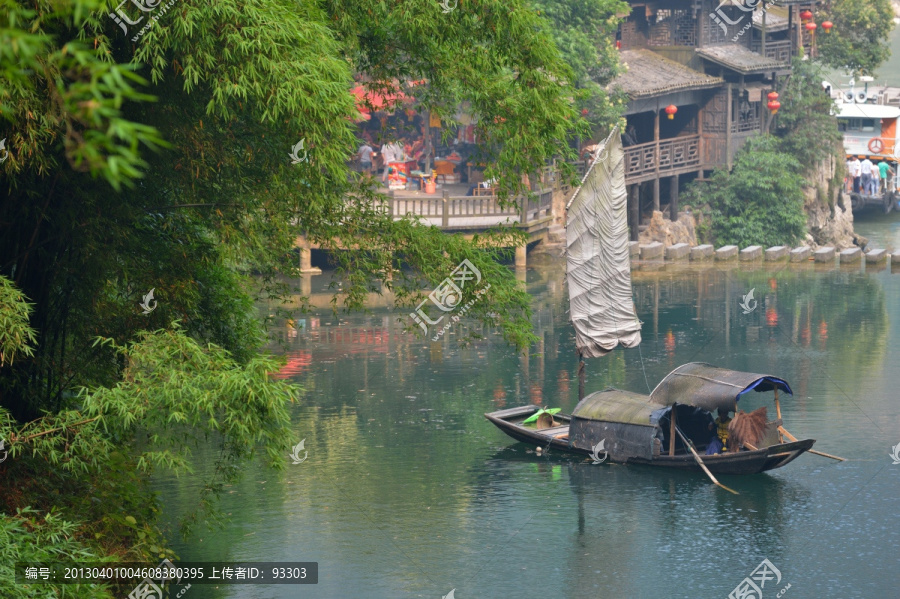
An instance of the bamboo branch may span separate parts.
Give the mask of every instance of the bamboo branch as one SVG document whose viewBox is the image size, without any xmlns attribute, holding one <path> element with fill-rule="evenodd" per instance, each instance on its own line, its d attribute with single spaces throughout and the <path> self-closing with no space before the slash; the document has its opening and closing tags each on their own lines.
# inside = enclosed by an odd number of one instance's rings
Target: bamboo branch
<svg viewBox="0 0 900 599">
<path fill-rule="evenodd" d="M 36 433 L 22 437 L 17 437 L 15 434 L 11 435 L 10 441 L 10 445 L 19 442 L 26 442 L 38 437 L 57 432 L 73 427 L 85 424 L 98 420 L 100 416 L 92 418 L 75 423 Z"/>
</svg>

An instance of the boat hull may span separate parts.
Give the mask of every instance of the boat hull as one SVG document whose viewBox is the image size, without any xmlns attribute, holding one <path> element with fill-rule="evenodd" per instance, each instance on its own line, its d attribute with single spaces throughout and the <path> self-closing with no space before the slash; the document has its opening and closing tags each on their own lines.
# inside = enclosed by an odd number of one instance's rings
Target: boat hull
<svg viewBox="0 0 900 599">
<path fill-rule="evenodd" d="M 816 440 L 807 439 L 794 442 L 778 444 L 756 450 L 702 456 L 703 462 L 713 474 L 756 474 L 784 466 L 812 448 Z M 591 450 L 571 445 L 568 438 L 568 427 L 571 417 L 564 414 L 557 414 L 554 418 L 559 421 L 560 426 L 539 430 L 523 426 L 519 423 L 539 409 L 533 405 L 485 414 L 485 417 L 501 430 L 515 440 L 546 449 L 554 449 L 573 454 L 591 456 Z M 689 452 L 672 456 L 664 455 L 655 456 L 650 459 L 635 457 L 613 459 L 611 455 L 608 461 L 620 463 L 635 464 L 680 470 L 701 471 L 700 467 Z"/>
</svg>

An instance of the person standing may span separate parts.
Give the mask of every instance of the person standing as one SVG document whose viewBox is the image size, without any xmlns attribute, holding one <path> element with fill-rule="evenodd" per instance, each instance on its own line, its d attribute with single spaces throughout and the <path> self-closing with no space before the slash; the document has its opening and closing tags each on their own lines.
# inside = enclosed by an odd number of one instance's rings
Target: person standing
<svg viewBox="0 0 900 599">
<path fill-rule="evenodd" d="M 887 162 L 883 158 L 877 165 L 881 186 L 885 193 L 890 190 L 888 184 L 888 177 L 892 174 L 892 170 Z"/>
<path fill-rule="evenodd" d="M 358 150 L 358 155 L 360 163 L 361 172 L 367 174 L 371 174 L 372 166 L 372 160 L 374 149 L 365 140 Z"/>
<path fill-rule="evenodd" d="M 861 164 L 857 156 L 853 156 L 853 157 L 850 163 L 850 175 L 853 182 L 853 193 L 860 193 L 861 173 Z"/>
<path fill-rule="evenodd" d="M 867 156 L 861 163 L 861 172 L 863 193 L 867 195 L 874 195 L 873 190 L 873 172 L 874 166 Z"/>
<path fill-rule="evenodd" d="M 383 145 L 381 149 L 382 158 L 384 163 L 384 171 L 382 177 L 382 182 L 386 182 L 390 166 L 390 163 L 398 161 L 402 155 L 403 151 L 402 147 L 396 142 L 390 142 Z"/>
</svg>

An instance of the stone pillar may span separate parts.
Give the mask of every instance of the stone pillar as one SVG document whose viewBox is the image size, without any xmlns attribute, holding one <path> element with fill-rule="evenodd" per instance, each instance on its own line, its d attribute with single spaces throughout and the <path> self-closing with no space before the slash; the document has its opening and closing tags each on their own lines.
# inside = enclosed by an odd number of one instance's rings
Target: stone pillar
<svg viewBox="0 0 900 599">
<path fill-rule="evenodd" d="M 523 245 L 516 247 L 515 254 L 515 269 L 525 268 L 527 264 L 527 245 L 523 243 Z"/>
<path fill-rule="evenodd" d="M 297 244 L 299 248 L 299 270 L 301 274 L 321 274 L 322 272 L 320 268 L 311 266 L 311 247 L 305 236 L 301 236 L 298 240 Z"/>
</svg>

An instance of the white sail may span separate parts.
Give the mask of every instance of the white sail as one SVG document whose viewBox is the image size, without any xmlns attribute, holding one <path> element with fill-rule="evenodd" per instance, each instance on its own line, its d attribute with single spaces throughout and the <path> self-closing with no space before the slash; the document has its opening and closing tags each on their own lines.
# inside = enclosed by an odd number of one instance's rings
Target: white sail
<svg viewBox="0 0 900 599">
<path fill-rule="evenodd" d="M 619 344 L 630 349 L 639 345 L 641 324 L 636 315 L 632 295 L 627 217 L 627 200 L 624 176 L 624 154 L 617 126 L 595 154 L 595 158 L 579 187 L 567 206 L 567 272 L 571 317 L 576 333 L 576 347 L 583 357 L 599 357 L 611 351 Z"/>
</svg>

